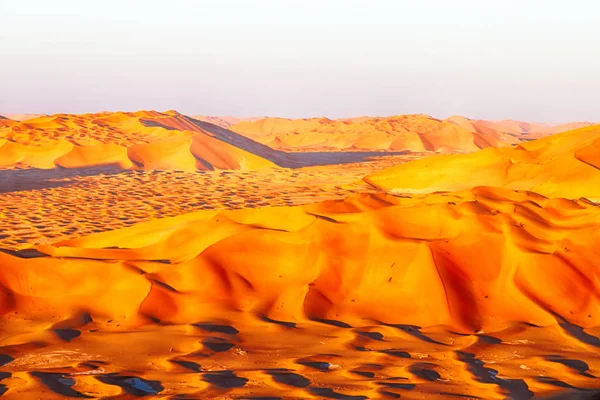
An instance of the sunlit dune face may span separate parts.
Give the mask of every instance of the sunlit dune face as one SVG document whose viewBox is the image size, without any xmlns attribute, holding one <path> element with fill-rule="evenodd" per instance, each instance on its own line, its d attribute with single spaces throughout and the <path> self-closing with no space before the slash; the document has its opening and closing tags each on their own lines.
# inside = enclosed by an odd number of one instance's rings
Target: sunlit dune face
<svg viewBox="0 0 600 400">
<path fill-rule="evenodd" d="M 598 155 L 600 151 L 600 126 L 593 126 L 567 132 L 531 142 L 525 142 L 513 148 L 491 148 L 472 154 L 434 157 L 376 172 L 366 177 L 365 181 L 382 189 L 401 192 L 432 192 L 438 190 L 453 191 L 481 185 L 505 187 L 523 190 L 531 190 L 546 196 L 573 198 L 583 197 L 600 200 L 600 170 L 598 166 Z"/>
<path fill-rule="evenodd" d="M 141 111 L 133 113 L 114 113 L 42 116 L 21 122 L 9 121 L 0 125 L 0 167 L 9 168 L 86 168 L 106 166 L 114 166 L 123 169 L 196 171 L 211 169 L 258 169 L 273 166 L 273 162 L 218 139 L 198 126 L 189 118 L 174 112 L 160 113 L 152 111 Z"/>
<path fill-rule="evenodd" d="M 481 187 L 463 193 L 397 197 L 389 194 L 361 194 L 307 206 L 199 212 L 38 247 L 33 259 L 0 253 L 2 295 L 3 335 L 4 368 L 11 375 L 1 382 L 15 396 L 33 392 L 52 396 L 63 393 L 101 397 L 129 393 L 151 395 L 186 394 L 192 398 L 266 396 L 281 396 L 282 391 L 301 397 L 352 396 L 356 398 L 401 397 L 440 397 L 440 393 L 498 398 L 553 394 L 565 385 L 593 389 L 600 360 L 597 356 L 598 301 L 593 288 L 597 279 L 593 265 L 598 258 L 600 210 L 587 201 L 549 199 L 534 193 Z"/>
<path fill-rule="evenodd" d="M 218 126 L 173 112 L 144 112 L 46 116 L 25 121 L 0 120 L 0 394 L 9 399 L 46 398 L 312 398 L 317 399 L 440 398 L 523 399 L 556 396 L 573 399 L 596 394 L 600 372 L 600 300 L 598 293 L 600 248 L 599 129 L 591 126 L 532 141 L 522 140 L 558 127 L 522 123 L 478 121 L 457 117 L 439 121 L 423 115 L 378 118 L 242 121 L 220 118 Z M 232 132 L 241 126 L 254 127 L 256 131 Z M 416 153 L 395 155 L 388 152 L 408 149 Z M 324 154 L 299 151 L 319 148 Z M 463 154 L 425 156 L 434 152 Z"/>
<path fill-rule="evenodd" d="M 500 147 L 515 144 L 521 141 L 535 139 L 549 135 L 591 125 L 589 122 L 556 125 L 550 124 L 533 124 L 515 121 L 490 121 L 470 120 L 464 117 L 456 116 L 444 120 L 440 120 L 424 115 L 403 115 L 399 116 L 377 118 L 366 117 L 338 120 L 320 119 L 316 118 L 291 120 L 282 118 L 270 118 L 233 121 L 227 125 L 229 129 L 275 148 L 290 151 L 308 151 L 365 150 L 427 152 L 446 153 L 469 152 L 488 147 Z"/>
</svg>

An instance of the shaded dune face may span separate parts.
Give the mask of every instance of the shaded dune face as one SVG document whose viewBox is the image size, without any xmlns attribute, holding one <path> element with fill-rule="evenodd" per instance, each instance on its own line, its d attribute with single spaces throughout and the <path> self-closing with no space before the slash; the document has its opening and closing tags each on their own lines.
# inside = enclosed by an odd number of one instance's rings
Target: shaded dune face
<svg viewBox="0 0 600 400">
<path fill-rule="evenodd" d="M 468 120 L 462 117 L 453 117 L 446 120 L 438 120 L 425 115 L 407 115 L 384 118 L 359 118 L 339 120 L 320 119 L 290 120 L 277 118 L 237 120 L 199 117 L 203 120 L 185 116 L 175 112 L 138 111 L 133 113 L 123 112 L 75 115 L 61 114 L 50 116 L 37 116 L 21 121 L 0 119 L 0 168 L 66 168 L 71 169 L 109 166 L 121 169 L 192 171 L 196 170 L 235 169 L 253 170 L 272 166 L 295 167 L 315 164 L 314 160 L 285 152 L 289 151 L 330 152 L 358 152 L 395 153 L 401 152 L 426 153 L 470 153 L 481 148 L 505 146 L 567 128 L 572 125 L 538 127 L 539 132 L 534 135 L 530 125 L 519 125 L 524 131 L 518 134 L 511 124 Z M 218 126 L 206 121 L 215 121 Z"/>
<path fill-rule="evenodd" d="M 221 312 L 241 311 L 277 321 L 333 320 L 351 324 L 367 320 L 423 326 L 446 325 L 459 332 L 502 330 L 510 321 L 526 321 L 538 325 L 566 323 L 584 327 L 595 326 L 600 322 L 598 276 L 594 263 L 600 256 L 600 208 L 582 200 L 549 199 L 534 193 L 482 187 L 465 192 L 403 198 L 385 194 L 357 195 L 342 201 L 332 201 L 300 207 L 199 213 L 148 222 L 133 227 L 37 247 L 44 257 L 24 259 L 0 252 L 2 296 L 0 309 L 5 313 L 15 311 L 32 318 L 67 317 L 86 311 L 90 316 L 115 319 L 131 326 L 149 321 L 180 324 L 218 317 Z"/>
<path fill-rule="evenodd" d="M 251 145 L 247 150 L 230 143 L 230 138 L 209 132 L 201 128 L 191 119 L 173 111 L 162 113 L 151 111 L 141 111 L 134 113 L 111 113 L 76 115 L 60 115 L 36 118 L 21 122 L 6 120 L 0 126 L 0 167 L 43 168 L 84 168 L 110 166 L 122 169 L 155 170 L 177 170 L 184 171 L 226 169 L 257 169 L 276 165 L 253 151 L 251 140 L 245 139 L 244 145 Z M 220 128 L 203 122 L 205 129 Z"/>
<path fill-rule="evenodd" d="M 323 118 L 292 120 L 280 118 L 269 118 L 256 121 L 245 121 L 232 125 L 229 129 L 275 148 L 292 151 L 313 150 L 323 151 L 356 150 L 403 151 L 419 152 L 430 151 L 472 151 L 477 149 L 473 142 L 471 133 L 452 123 L 438 120 L 424 115 L 406 115 L 386 118 L 367 118 L 340 120 L 331 120 Z"/>
<path fill-rule="evenodd" d="M 585 197 L 596 201 L 600 200 L 600 171 L 598 154 L 600 154 L 600 126 L 591 126 L 520 144 L 513 148 L 492 148 L 466 155 L 446 155 L 431 157 L 373 173 L 364 178 L 364 181 L 382 190 L 402 192 L 425 192 L 462 190 L 479 185 L 504 187 L 521 190 L 530 190 L 546 196 L 573 198 Z"/>
</svg>

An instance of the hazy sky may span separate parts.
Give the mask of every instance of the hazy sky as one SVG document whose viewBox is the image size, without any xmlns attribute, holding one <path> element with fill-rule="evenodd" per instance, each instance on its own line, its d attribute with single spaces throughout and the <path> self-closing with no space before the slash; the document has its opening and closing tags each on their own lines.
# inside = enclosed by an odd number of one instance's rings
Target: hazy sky
<svg viewBox="0 0 600 400">
<path fill-rule="evenodd" d="M 600 1 L 596 0 L 301 0 L 0 0 L 0 113 L 77 113 L 107 110 L 174 109 L 186 114 L 301 117 L 320 116 L 337 117 L 426 113 L 440 118 L 458 114 L 476 118 L 548 121 L 600 120 Z"/>
</svg>

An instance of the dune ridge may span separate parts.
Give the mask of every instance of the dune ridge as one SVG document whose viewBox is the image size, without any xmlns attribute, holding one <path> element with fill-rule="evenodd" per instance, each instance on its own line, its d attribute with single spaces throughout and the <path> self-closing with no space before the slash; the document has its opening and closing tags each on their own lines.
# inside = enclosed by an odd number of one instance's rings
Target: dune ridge
<svg viewBox="0 0 600 400">
<path fill-rule="evenodd" d="M 428 193 L 438 191 L 454 191 L 482 185 L 534 191 L 545 196 L 572 198 L 586 197 L 591 200 L 600 201 L 600 170 L 597 156 L 600 152 L 600 124 L 570 131 L 529 142 L 522 143 L 512 148 L 490 148 L 468 155 L 441 155 L 419 160 L 373 173 L 362 180 L 382 190 L 415 193 Z"/>
<path fill-rule="evenodd" d="M 4 114 L 0 114 L 0 119 L 4 118 L 16 121 L 24 121 L 29 119 L 33 119 L 45 116 L 45 114 L 21 114 L 11 113 L 8 113 Z"/>
<path fill-rule="evenodd" d="M 255 121 L 266 118 L 268 117 L 249 117 L 245 118 L 230 116 L 215 116 L 197 115 L 193 115 L 192 118 L 202 121 L 210 123 L 218 126 L 222 128 L 228 128 L 233 125 L 237 124 L 241 122 Z"/>
<path fill-rule="evenodd" d="M 593 261 L 598 258 L 600 209 L 585 200 L 549 199 L 535 193 L 483 187 L 464 192 L 403 198 L 384 194 L 360 194 L 341 201 L 331 201 L 304 206 L 216 212 L 201 212 L 147 222 L 133 227 L 36 247 L 39 252 L 51 256 L 25 260 L 0 253 L 3 270 L 0 281 L 5 289 L 5 313 L 14 307 L 22 312 L 33 312 L 37 318 L 47 317 L 47 312 L 72 314 L 84 304 L 89 314 L 135 321 L 145 317 L 171 323 L 190 323 L 202 316 L 209 317 L 219 309 L 248 311 L 276 320 L 296 322 L 313 319 L 330 319 L 353 323 L 364 318 L 389 323 L 406 323 L 420 326 L 447 325 L 464 332 L 500 329 L 509 321 L 527 321 L 541 326 L 563 321 L 586 327 L 599 325 L 600 319 L 597 279 Z M 104 285 L 98 285 L 98 275 L 86 275 L 89 270 L 102 271 Z M 48 272 L 55 276 L 50 287 L 44 282 Z M 68 289 L 74 279 L 80 282 L 76 288 Z M 485 248 L 472 245 L 485 240 Z M 419 295 L 426 287 L 428 296 Z"/>
<path fill-rule="evenodd" d="M 363 161 L 370 153 L 288 154 L 229 130 L 173 112 L 145 112 L 54 116 L 26 123 L 1 120 L 0 156 L 12 169 L 2 171 L 0 201 L 5 201 L 0 247 L 0 278 L 0 395 L 6 398 L 131 398 L 135 397 L 212 398 L 326 398 L 364 400 L 372 398 L 445 398 L 526 399 L 557 395 L 572 398 L 598 395 L 600 368 L 600 211 L 598 201 L 600 126 L 587 127 L 505 148 L 486 148 L 471 154 L 438 155 L 371 173 L 378 167 L 417 158 L 404 156 L 351 165 L 347 161 Z M 259 168 L 265 161 L 282 166 L 314 165 L 306 168 L 268 168 L 257 171 L 196 171 L 203 168 Z M 136 169 L 84 175 L 79 169 L 91 165 Z M 426 146 L 433 148 L 444 141 L 433 131 Z"/>
<path fill-rule="evenodd" d="M 422 114 L 385 117 L 363 117 L 333 120 L 326 118 L 297 119 L 271 118 L 241 121 L 229 126 L 228 129 L 246 136 L 277 149 L 292 151 L 317 150 L 321 151 L 362 150 L 428 152 L 440 153 L 472 152 L 482 148 L 507 146 L 553 134 L 591 125 L 586 122 L 563 124 L 548 124 L 513 121 L 495 121 L 473 120 L 460 116 L 456 116 L 441 120 Z"/>
<path fill-rule="evenodd" d="M 152 111 L 124 112 L 106 112 L 97 114 L 37 116 L 21 121 L 0 119 L 0 168 L 72 168 L 109 167 L 118 169 L 195 171 L 200 170 L 243 169 L 252 170 L 276 166 L 292 168 L 323 163 L 327 157 L 301 152 L 335 152 L 350 160 L 351 153 L 368 152 L 398 154 L 406 152 L 425 155 L 431 153 L 471 153 L 481 148 L 506 146 L 586 123 L 556 126 L 552 125 L 467 120 L 461 117 L 438 120 L 425 115 L 410 115 L 382 118 L 367 117 L 338 120 L 321 119 L 289 120 L 280 118 L 246 119 L 200 117 L 192 118 L 171 110 L 163 113 Z"/>
<path fill-rule="evenodd" d="M 446 119 L 468 130 L 484 134 L 492 134 L 495 132 L 516 136 L 524 140 L 534 140 L 546 136 L 595 125 L 597 123 L 589 122 L 549 123 L 529 122 L 510 120 L 497 120 L 499 121 L 470 119 L 460 116 L 453 116 Z"/>
<path fill-rule="evenodd" d="M 7 168 L 17 167 L 50 169 L 58 167 L 65 168 L 82 168 L 110 166 L 122 169 L 138 169 L 142 170 L 163 169 L 188 171 L 222 169 L 257 169 L 274 166 L 273 162 L 244 149 L 228 143 L 228 139 L 201 128 L 191 119 L 173 111 L 162 113 L 151 111 L 140 111 L 132 113 L 125 112 L 76 115 L 58 115 L 38 117 L 21 122 L 9 121 L 0 126 L 0 166 Z"/>
</svg>

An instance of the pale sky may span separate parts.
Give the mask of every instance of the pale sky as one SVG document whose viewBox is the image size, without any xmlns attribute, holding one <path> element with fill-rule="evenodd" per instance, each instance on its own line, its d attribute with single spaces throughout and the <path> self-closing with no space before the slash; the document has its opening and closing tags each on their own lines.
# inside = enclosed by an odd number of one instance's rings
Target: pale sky
<svg viewBox="0 0 600 400">
<path fill-rule="evenodd" d="M 600 1 L 591 0 L 211 0 L 0 0 L 0 113 L 73 113 L 148 109 L 163 110 L 174 109 L 186 114 L 301 117 L 326 116 L 332 118 L 367 115 L 381 116 L 423 112 L 440 118 L 456 114 L 474 118 L 559 122 L 564 121 L 600 121 Z"/>
</svg>

